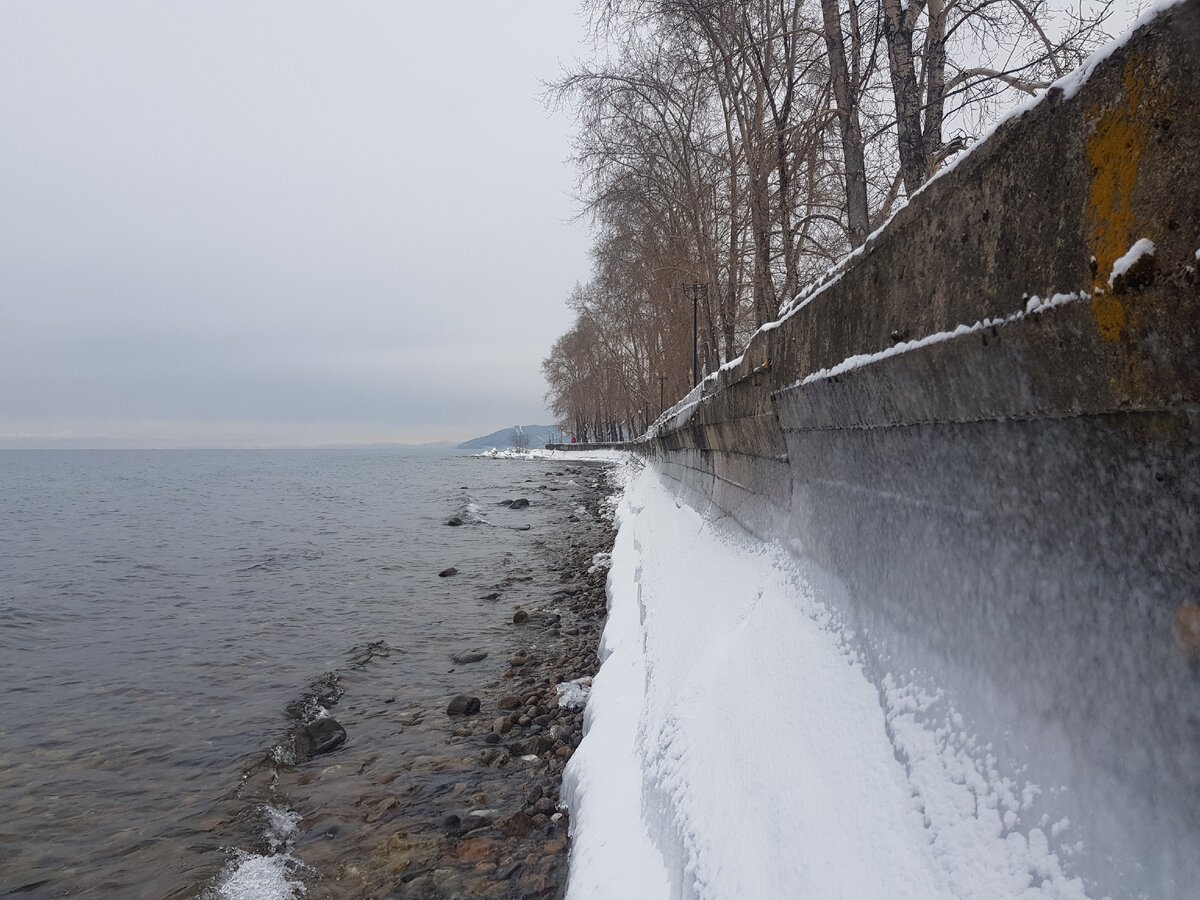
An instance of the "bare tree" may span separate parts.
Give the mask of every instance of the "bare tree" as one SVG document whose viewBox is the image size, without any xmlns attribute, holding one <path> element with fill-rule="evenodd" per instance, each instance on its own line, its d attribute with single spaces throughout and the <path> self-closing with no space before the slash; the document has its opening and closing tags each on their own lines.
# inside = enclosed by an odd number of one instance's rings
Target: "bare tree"
<svg viewBox="0 0 1200 900">
<path fill-rule="evenodd" d="M 907 0 L 880 0 L 892 84 L 900 167 L 906 193 L 910 195 L 951 155 L 966 144 L 962 138 L 946 143 L 943 136 L 949 102 L 954 113 L 965 111 L 977 128 L 995 114 L 994 101 L 1005 96 L 1032 95 L 1048 88 L 1052 81 L 1077 67 L 1091 52 L 1110 37 L 1104 27 L 1113 12 L 1112 0 L 1055 9 L 1048 0 Z"/>
<path fill-rule="evenodd" d="M 578 65 L 547 87 L 547 100 L 572 106 L 580 124 L 575 149 L 582 213 L 594 227 L 593 275 L 567 298 L 576 320 L 542 363 L 551 407 L 580 439 L 617 439 L 643 430 L 661 411 L 660 394 L 683 395 L 692 384 L 692 303 L 681 288 L 690 283 L 710 285 L 699 304 L 696 341 L 706 373 L 737 357 L 752 334 L 848 249 L 861 245 L 870 232 L 990 121 L 1005 98 L 1042 91 L 1102 40 L 1112 0 L 1080 0 L 1090 8 L 1051 8 L 1051 0 L 614 0 L 588 0 L 596 33 L 608 41 L 601 62 Z"/>
<path fill-rule="evenodd" d="M 838 0 L 821 0 L 824 39 L 827 49 L 830 78 L 836 109 L 843 157 L 847 220 L 850 243 L 852 247 L 861 246 L 870 231 L 864 144 L 859 114 L 859 106 L 861 93 L 860 72 L 856 64 L 853 74 L 848 64 L 842 25 L 842 18 Z M 852 57 L 857 63 L 861 52 L 861 32 L 858 19 L 858 7 L 855 0 L 849 0 L 850 35 L 853 48 Z"/>
</svg>

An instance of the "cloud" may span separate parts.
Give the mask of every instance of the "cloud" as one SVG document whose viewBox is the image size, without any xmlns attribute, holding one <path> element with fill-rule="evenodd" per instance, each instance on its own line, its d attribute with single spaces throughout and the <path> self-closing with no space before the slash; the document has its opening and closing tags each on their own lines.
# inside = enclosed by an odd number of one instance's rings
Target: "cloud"
<svg viewBox="0 0 1200 900">
<path fill-rule="evenodd" d="M 429 5 L 364 2 L 349 7 L 315 3 L 164 4 L 152 1 L 97 4 L 42 2 L 14 7 L 0 36 L 0 118 L 7 123 L 0 164 L 6 175 L 0 214 L 0 392 L 0 435 L 51 429 L 85 438 L 91 428 L 125 441 L 165 427 L 199 442 L 287 434 L 288 442 L 321 443 L 353 431 L 362 440 L 489 431 L 513 421 L 547 420 L 538 362 L 569 320 L 562 300 L 587 268 L 587 234 L 571 218 L 567 120 L 549 116 L 537 101 L 538 82 L 574 53 L 583 25 L 566 3 L 482 4 L 453 14 Z"/>
</svg>

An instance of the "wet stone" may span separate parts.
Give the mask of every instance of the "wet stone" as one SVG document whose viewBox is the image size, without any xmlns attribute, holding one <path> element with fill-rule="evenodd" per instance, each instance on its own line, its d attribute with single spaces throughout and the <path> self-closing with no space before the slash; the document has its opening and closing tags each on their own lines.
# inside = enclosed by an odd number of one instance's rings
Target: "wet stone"
<svg viewBox="0 0 1200 900">
<path fill-rule="evenodd" d="M 506 766 L 511 762 L 511 758 L 509 754 L 503 750 L 487 764 L 492 768 L 500 768 Z"/>
<path fill-rule="evenodd" d="M 304 734 L 309 744 L 308 755 L 316 756 L 330 752 L 346 741 L 348 735 L 342 725 L 330 716 L 324 716 L 304 725 Z"/>
<path fill-rule="evenodd" d="M 523 629 L 509 633 L 504 652 L 489 644 L 490 657 L 468 646 L 450 650 L 471 637 L 451 634 L 444 657 L 478 680 L 452 682 L 465 693 L 439 709 L 437 699 L 422 709 L 413 706 L 385 707 L 375 700 L 374 713 L 397 729 L 409 721 L 421 727 L 404 730 L 400 740 L 432 741 L 436 744 L 407 756 L 394 774 L 375 766 L 367 776 L 381 776 L 373 793 L 356 808 L 349 828 L 362 828 L 380 849 L 354 858 L 318 852 L 343 840 L 323 842 L 296 852 L 303 862 L 311 855 L 320 874 L 306 895 L 316 900 L 347 900 L 351 897 L 407 897 L 440 900 L 462 897 L 549 898 L 561 895 L 567 873 L 568 817 L 557 808 L 565 762 L 582 737 L 582 713 L 559 709 L 555 684 L 596 673 L 594 652 L 605 614 L 604 575 L 586 576 L 595 554 L 612 551 L 612 529 L 580 525 L 547 529 L 537 554 L 525 560 L 514 554 L 487 577 L 486 600 L 495 601 L 508 593 L 511 605 L 491 612 L 497 625 L 507 616 Z M 596 508 L 603 491 L 583 485 L 576 491 L 539 495 L 537 526 L 563 519 L 574 507 Z M 362 826 L 366 816 L 377 822 Z M 385 698 L 398 689 L 389 685 Z"/>
<path fill-rule="evenodd" d="M 479 862 L 488 858 L 495 849 L 495 842 L 491 839 L 484 837 L 475 837 L 463 841 L 459 846 L 456 855 L 461 862 Z"/>
<path fill-rule="evenodd" d="M 505 881 L 510 879 L 521 869 L 521 864 L 517 862 L 498 868 L 495 874 L 498 880 Z"/>
<path fill-rule="evenodd" d="M 530 813 L 526 811 L 518 811 L 507 818 L 503 824 L 503 829 L 505 833 L 513 836 L 522 837 L 528 834 L 533 827 L 532 819 Z"/>
<path fill-rule="evenodd" d="M 448 714 L 453 715 L 472 715 L 478 713 L 481 705 L 479 698 L 465 695 L 458 695 L 451 700 L 447 709 Z"/>
<path fill-rule="evenodd" d="M 472 831 L 487 827 L 491 824 L 491 819 L 485 816 L 473 815 L 468 815 L 462 818 L 460 825 L 460 831 L 463 833 L 468 833 Z"/>
</svg>

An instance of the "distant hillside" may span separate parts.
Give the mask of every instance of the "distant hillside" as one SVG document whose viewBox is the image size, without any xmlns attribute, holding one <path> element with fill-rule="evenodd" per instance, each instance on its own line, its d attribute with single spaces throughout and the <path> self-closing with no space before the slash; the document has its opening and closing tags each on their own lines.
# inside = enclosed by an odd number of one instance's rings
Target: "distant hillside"
<svg viewBox="0 0 1200 900">
<path fill-rule="evenodd" d="M 471 450 L 475 449 L 506 448 L 513 446 L 512 439 L 513 426 L 459 444 L 457 449 Z M 528 446 L 532 448 L 540 448 L 549 442 L 552 432 L 555 437 L 561 437 L 561 431 L 556 426 L 548 425 L 526 425 L 520 426 L 528 438 Z"/>
</svg>

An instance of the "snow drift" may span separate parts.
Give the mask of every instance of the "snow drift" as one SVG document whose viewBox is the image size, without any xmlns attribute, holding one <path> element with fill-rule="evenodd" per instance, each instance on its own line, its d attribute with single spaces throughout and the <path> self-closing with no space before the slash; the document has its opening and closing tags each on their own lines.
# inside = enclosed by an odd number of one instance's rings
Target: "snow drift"
<svg viewBox="0 0 1200 900">
<path fill-rule="evenodd" d="M 851 639 L 813 589 L 796 559 L 749 536 L 729 520 L 713 521 L 678 500 L 652 467 L 627 472 L 628 486 L 617 510 L 618 534 L 608 581 L 610 609 L 601 649 L 602 664 L 586 707 L 586 737 L 567 769 L 564 796 L 574 816 L 569 899 L 614 898 L 914 898 L 1081 898 L 1088 895 L 1049 847 L 1042 827 L 1021 826 L 1019 813 L 1041 789 L 1002 778 L 988 765 L 988 752 L 950 722 L 922 716 L 938 699 L 896 687 L 882 691 L 867 675 Z"/>
</svg>

